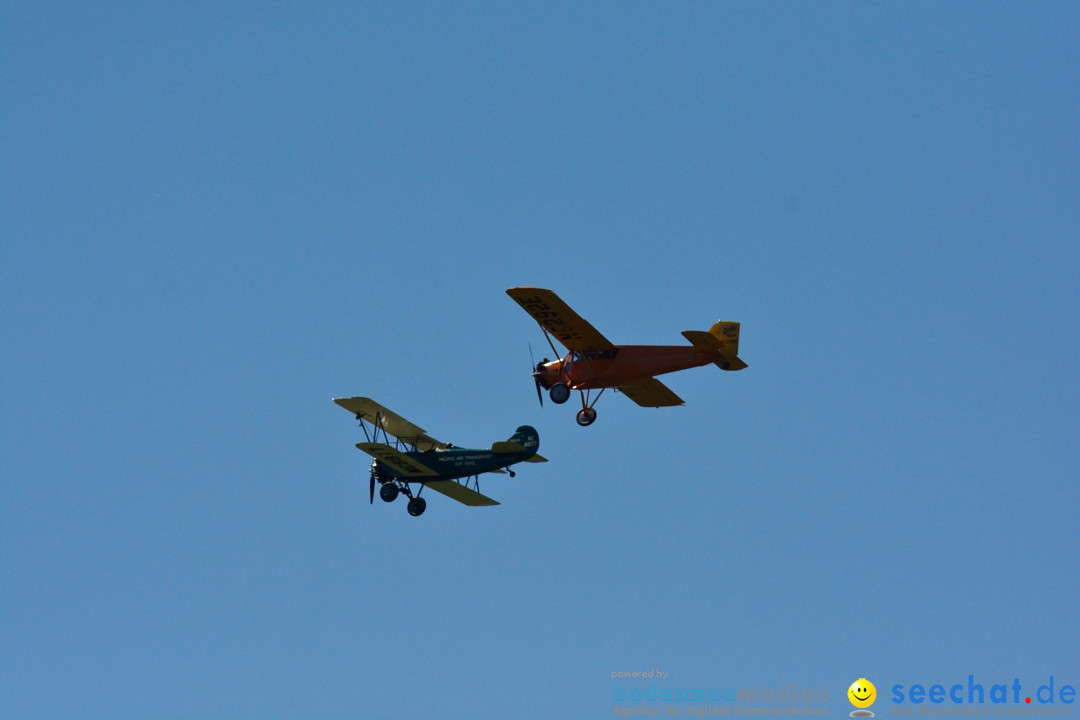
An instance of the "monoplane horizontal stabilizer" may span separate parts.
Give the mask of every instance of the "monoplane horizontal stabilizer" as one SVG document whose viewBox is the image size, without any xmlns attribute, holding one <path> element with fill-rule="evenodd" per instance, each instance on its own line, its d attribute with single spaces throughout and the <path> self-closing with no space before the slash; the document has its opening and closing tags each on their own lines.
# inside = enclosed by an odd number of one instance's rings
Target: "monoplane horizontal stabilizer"
<svg viewBox="0 0 1080 720">
<path fill-rule="evenodd" d="M 682 333 L 694 346 L 707 350 L 720 352 L 721 360 L 714 361 L 716 365 L 724 370 L 737 371 L 749 366 L 738 357 L 739 343 L 740 323 L 719 321 L 711 327 L 709 332 L 689 330 Z"/>
</svg>

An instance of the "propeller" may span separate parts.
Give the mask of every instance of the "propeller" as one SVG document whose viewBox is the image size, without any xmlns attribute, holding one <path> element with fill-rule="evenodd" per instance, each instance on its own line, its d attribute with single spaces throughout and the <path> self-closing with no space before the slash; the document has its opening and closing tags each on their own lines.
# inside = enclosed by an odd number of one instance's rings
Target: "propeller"
<svg viewBox="0 0 1080 720">
<path fill-rule="evenodd" d="M 536 367 L 532 374 L 535 384 L 538 397 L 541 407 L 543 406 L 541 383 L 541 378 L 543 363 L 539 363 Z"/>
<path fill-rule="evenodd" d="M 376 479 L 374 471 L 372 471 L 370 476 L 369 493 L 369 503 L 373 505 L 373 501 L 375 490 Z"/>
<path fill-rule="evenodd" d="M 539 402 L 542 408 L 543 405 L 541 383 L 542 373 L 544 365 L 548 362 L 547 357 L 539 363 L 535 364 L 532 376 L 534 380 Z M 533 351 L 529 343 L 530 361 L 534 361 Z"/>
</svg>

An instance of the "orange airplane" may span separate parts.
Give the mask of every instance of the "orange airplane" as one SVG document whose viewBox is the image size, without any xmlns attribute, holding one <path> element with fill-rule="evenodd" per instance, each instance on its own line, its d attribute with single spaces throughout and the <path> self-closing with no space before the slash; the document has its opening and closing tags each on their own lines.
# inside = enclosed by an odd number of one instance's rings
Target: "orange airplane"
<svg viewBox="0 0 1080 720">
<path fill-rule="evenodd" d="M 551 341 L 553 335 L 570 351 L 566 356 L 554 361 L 544 360 L 537 364 L 532 374 L 542 404 L 541 388 L 547 389 L 553 402 L 559 404 L 566 403 L 573 389 L 581 392 L 582 406 L 576 417 L 579 426 L 588 426 L 596 420 L 595 403 L 606 388 L 615 388 L 641 406 L 654 407 L 682 405 L 684 401 L 653 376 L 714 363 L 723 370 L 736 371 L 748 367 L 738 356 L 740 323 L 734 322 L 717 322 L 707 331 L 686 331 L 682 333 L 693 345 L 687 346 L 614 345 L 570 308 L 551 290 L 525 287 L 507 289 L 507 294 L 538 322 L 555 354 L 560 355 Z M 601 390 L 590 403 L 590 392 L 593 388 Z"/>
</svg>

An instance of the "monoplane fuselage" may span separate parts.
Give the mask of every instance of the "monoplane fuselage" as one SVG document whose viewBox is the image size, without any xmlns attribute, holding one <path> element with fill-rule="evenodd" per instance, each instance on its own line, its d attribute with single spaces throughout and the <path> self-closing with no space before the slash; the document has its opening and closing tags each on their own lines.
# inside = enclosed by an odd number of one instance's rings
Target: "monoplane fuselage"
<svg viewBox="0 0 1080 720">
<path fill-rule="evenodd" d="M 724 361 L 718 349 L 713 351 L 691 346 L 619 345 L 612 349 L 597 352 L 587 351 L 571 351 L 563 358 L 545 363 L 541 366 L 539 379 L 542 386 L 547 389 L 560 382 L 565 382 L 573 389 L 585 389 L 617 387 L 655 376 Z"/>
</svg>

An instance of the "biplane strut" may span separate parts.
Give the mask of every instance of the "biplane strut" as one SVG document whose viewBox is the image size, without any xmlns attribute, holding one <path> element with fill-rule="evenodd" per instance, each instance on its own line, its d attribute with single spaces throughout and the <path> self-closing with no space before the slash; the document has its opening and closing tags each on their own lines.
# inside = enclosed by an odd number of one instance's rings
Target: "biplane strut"
<svg viewBox="0 0 1080 720">
<path fill-rule="evenodd" d="M 414 496 L 408 483 L 394 477 L 385 477 L 379 472 L 378 461 L 374 460 L 370 468 L 369 491 L 369 502 L 373 503 L 376 482 L 380 485 L 379 496 L 385 502 L 393 502 L 401 493 L 410 499 L 407 505 L 407 511 L 412 517 L 420 516 L 426 510 L 426 500 L 419 496 L 425 484 L 420 483 L 420 488 Z M 372 431 L 369 432 L 362 415 L 356 413 L 355 417 L 363 431 L 366 439 L 370 442 L 378 442 L 380 427 L 385 443 L 396 448 L 408 444 L 395 437 L 391 439 L 381 421 L 381 413 L 376 413 L 375 420 L 372 424 Z"/>
<path fill-rule="evenodd" d="M 395 478 L 384 478 L 377 470 L 377 461 L 373 461 L 371 468 L 372 497 L 370 502 L 373 502 L 374 486 L 376 482 L 380 484 L 379 495 L 384 502 L 393 502 L 401 493 L 410 499 L 407 508 L 410 515 L 417 516 L 423 513 L 426 508 L 426 500 L 420 497 L 420 493 L 424 487 L 421 483 L 421 488 L 414 496 L 408 483 Z"/>
<path fill-rule="evenodd" d="M 509 439 L 495 442 L 487 449 L 467 449 L 434 439 L 422 429 L 366 397 L 334 398 L 335 403 L 351 412 L 360 426 L 366 442 L 356 443 L 356 447 L 374 458 L 369 467 L 369 502 L 373 504 L 376 487 L 383 502 L 393 502 L 402 493 L 408 498 L 407 509 L 411 516 L 422 515 L 426 508 L 426 489 L 446 496 L 466 506 L 494 506 L 500 503 L 480 493 L 479 474 L 490 473 L 517 475 L 510 467 L 520 462 L 547 462 L 537 452 L 539 437 L 534 427 L 520 425 Z"/>
<path fill-rule="evenodd" d="M 426 483 L 417 481 L 420 487 L 413 495 L 409 483 L 398 478 L 384 478 L 377 470 L 378 462 L 373 462 L 371 469 L 372 483 L 378 482 L 381 486 L 379 490 L 379 497 L 386 502 L 393 502 L 400 494 L 408 497 L 407 511 L 414 517 L 422 514 L 426 508 L 426 500 L 419 495 L 427 487 Z M 449 480 L 469 489 L 480 493 L 479 482 L 479 475 L 474 475 L 458 480 Z M 506 465 L 505 470 L 511 478 L 516 477 L 516 473 Z"/>
<path fill-rule="evenodd" d="M 369 502 L 373 503 L 375 484 L 379 485 L 379 496 L 385 502 L 393 502 L 400 494 L 408 497 L 407 512 L 414 517 L 422 515 L 426 508 L 426 500 L 420 496 L 427 483 L 416 481 L 420 487 L 414 495 L 408 482 L 399 478 L 384 475 L 379 470 L 379 461 L 374 460 L 370 468 L 370 495 Z M 369 442 L 379 442 L 380 417 L 378 413 L 370 433 L 362 416 L 357 413 L 356 418 Z M 416 450 L 416 446 L 399 438 L 390 436 L 383 426 L 382 436 L 386 443 L 395 447 Z M 479 474 L 463 478 L 463 482 L 459 480 L 450 480 L 479 493 Z M 511 478 L 516 477 L 516 473 L 508 465 L 503 468 Z"/>
</svg>

